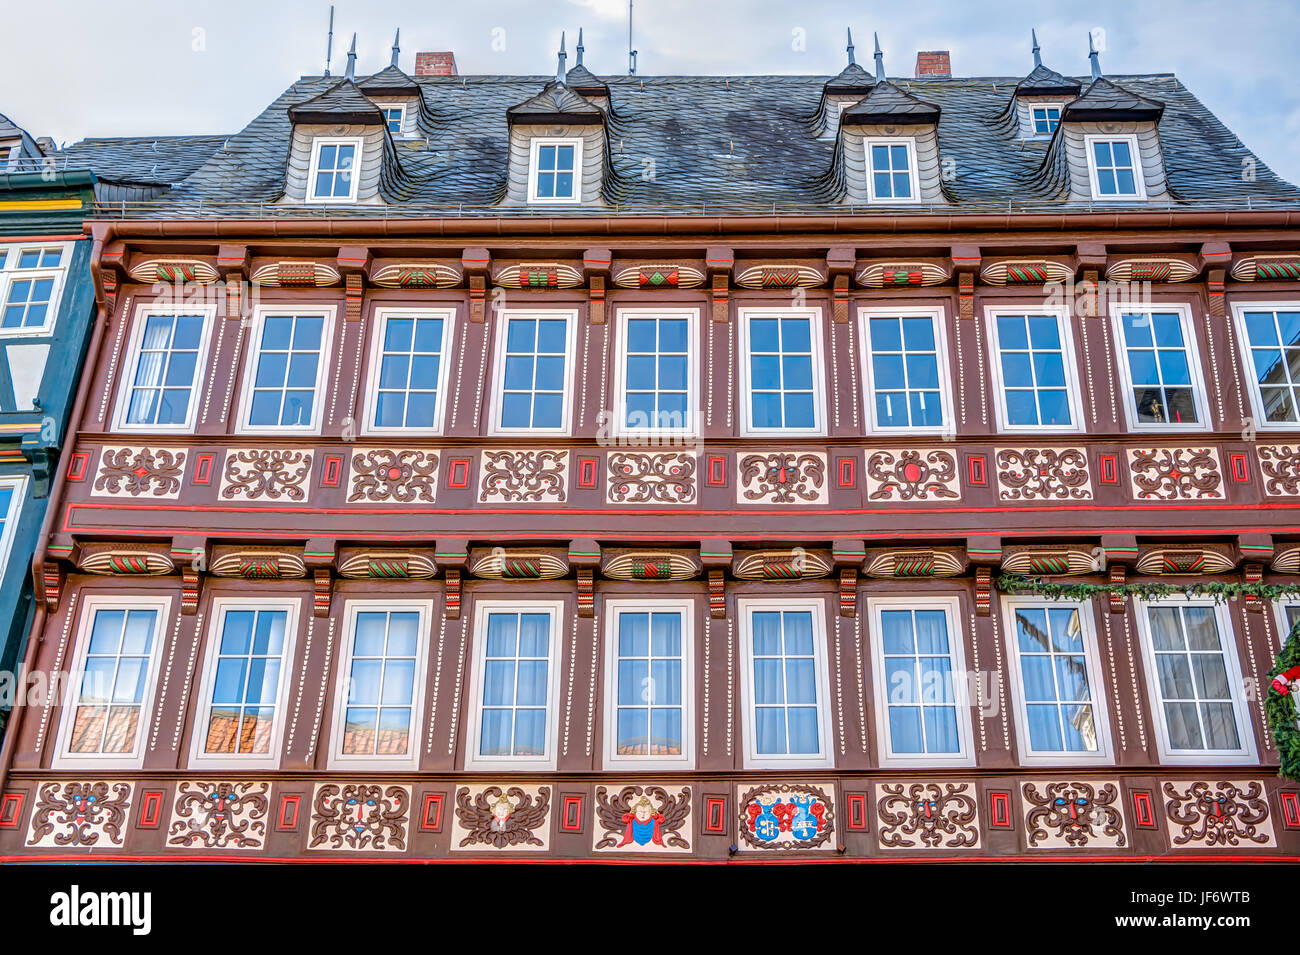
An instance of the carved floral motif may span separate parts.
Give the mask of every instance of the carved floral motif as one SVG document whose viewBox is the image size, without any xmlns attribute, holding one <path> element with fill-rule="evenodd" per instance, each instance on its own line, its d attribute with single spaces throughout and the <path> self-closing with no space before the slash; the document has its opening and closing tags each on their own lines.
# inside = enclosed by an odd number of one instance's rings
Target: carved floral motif
<svg viewBox="0 0 1300 955">
<path fill-rule="evenodd" d="M 178 783 L 167 835 L 167 846 L 187 848 L 260 849 L 265 844 L 270 782 L 210 782 L 185 780 Z"/>
<path fill-rule="evenodd" d="M 99 468 L 91 490 L 92 496 L 138 496 L 147 494 L 155 498 L 173 499 L 179 496 L 187 448 L 103 447 Z"/>
<path fill-rule="evenodd" d="M 906 501 L 919 500 L 959 499 L 961 495 L 958 483 L 956 459 L 953 453 L 942 448 L 868 451 L 866 455 L 866 473 L 869 500 Z"/>
<path fill-rule="evenodd" d="M 1211 448 L 1152 448 L 1148 449 L 1129 449 L 1128 454 L 1131 483 L 1134 496 L 1140 500 L 1220 499 L 1224 497 L 1223 482 L 1217 451 Z"/>
<path fill-rule="evenodd" d="M 596 787 L 596 816 L 599 826 L 596 830 L 594 848 L 649 852 L 690 851 L 690 836 L 691 788 L 684 785 L 676 797 L 660 786 L 631 786 L 623 787 L 610 796 L 605 786 Z"/>
<path fill-rule="evenodd" d="M 680 504 L 693 503 L 696 498 L 696 483 L 697 465 L 696 456 L 689 452 L 652 453 L 626 451 L 616 451 L 609 454 L 607 460 L 608 476 L 607 499 L 609 503 L 647 503 Z"/>
<path fill-rule="evenodd" d="M 1052 500 L 1090 500 L 1093 495 L 1086 452 L 1076 448 L 1039 448 L 1017 449 L 1004 448 L 996 450 L 996 462 L 998 470 L 999 499 L 1007 501 Z"/>
<path fill-rule="evenodd" d="M 128 781 L 57 781 L 40 784 L 30 825 L 27 847 L 88 847 L 102 845 L 121 846 L 133 787 Z"/>
<path fill-rule="evenodd" d="M 1256 780 L 1244 781 L 1236 780 L 1215 782 L 1199 781 L 1180 785 L 1170 781 L 1164 782 L 1166 824 L 1173 847 L 1195 846 L 1199 847 L 1272 846 L 1276 843 L 1263 784 Z"/>
<path fill-rule="evenodd" d="M 972 785 L 968 783 L 928 782 L 876 784 L 876 795 L 880 845 L 885 848 L 978 848 L 980 844 L 977 806 Z"/>
<path fill-rule="evenodd" d="M 1116 782 L 1049 781 L 1042 784 L 1042 792 L 1035 782 L 1024 782 L 1021 793 L 1026 804 L 1025 827 L 1029 848 L 1079 848 L 1098 845 L 1115 848 L 1123 847 L 1127 844 L 1119 798 L 1120 788 Z"/>
<path fill-rule="evenodd" d="M 503 787 L 492 785 L 473 791 L 466 786 L 458 790 L 452 837 L 456 849 L 546 849 L 549 839 L 548 819 L 551 791 L 549 787 L 527 788 L 519 786 Z"/>
<path fill-rule="evenodd" d="M 739 829 L 743 849 L 773 850 L 833 849 L 835 825 L 832 784 L 778 783 L 748 788 L 738 785 Z"/>
<path fill-rule="evenodd" d="M 1300 446 L 1286 445 L 1259 445 L 1257 451 L 1261 474 L 1264 480 L 1265 493 L 1270 496 L 1300 496 Z"/>
<path fill-rule="evenodd" d="M 757 502 L 775 504 L 823 503 L 826 499 L 826 454 L 812 452 L 763 452 L 737 455 L 738 474 L 737 501 L 741 503 Z"/>
<path fill-rule="evenodd" d="M 305 502 L 308 496 L 307 479 L 311 471 L 313 456 L 310 451 L 297 451 L 285 449 L 230 449 L 227 454 L 220 495 L 224 499 L 244 498 L 250 500 L 260 500 Z"/>
<path fill-rule="evenodd" d="M 409 503 L 415 501 L 435 503 L 439 457 L 436 452 L 413 449 L 365 449 L 351 455 L 350 492 L 347 502 L 392 503 Z"/>
<path fill-rule="evenodd" d="M 480 463 L 479 502 L 530 503 L 550 501 L 561 503 L 566 501 L 568 451 L 556 450 L 517 449 L 513 450 L 483 450 Z"/>
<path fill-rule="evenodd" d="M 317 784 L 312 804 L 312 824 L 308 849 L 382 851 L 405 851 L 409 826 L 409 810 L 411 802 L 411 786 L 359 783 L 335 784 Z"/>
</svg>

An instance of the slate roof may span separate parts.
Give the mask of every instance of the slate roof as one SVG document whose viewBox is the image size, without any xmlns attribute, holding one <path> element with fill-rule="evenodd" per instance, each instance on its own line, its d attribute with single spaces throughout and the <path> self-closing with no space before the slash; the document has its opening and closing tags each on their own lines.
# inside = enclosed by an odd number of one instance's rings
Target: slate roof
<svg viewBox="0 0 1300 955">
<path fill-rule="evenodd" d="M 1024 95 L 1061 95 L 1078 96 L 1081 89 L 1080 81 L 1069 78 L 1039 63 L 1017 86 L 1017 93 Z"/>
<path fill-rule="evenodd" d="M 510 107 L 506 112 L 510 123 L 563 123 L 596 124 L 603 122 L 604 112 L 564 83 L 550 81 L 541 92 L 522 103 Z"/>
<path fill-rule="evenodd" d="M 826 94 L 851 94 L 868 92 L 875 83 L 874 77 L 858 64 L 854 62 L 847 65 L 839 74 L 827 81 L 824 87 Z"/>
<path fill-rule="evenodd" d="M 419 95 L 419 86 L 414 79 L 395 66 L 390 65 L 383 70 L 356 83 L 357 88 L 363 93 L 373 96 L 412 96 Z"/>
<path fill-rule="evenodd" d="M 1162 102 L 1146 98 L 1120 86 L 1103 77 L 1099 77 L 1076 99 L 1065 106 L 1064 118 L 1084 121 L 1093 120 L 1150 120 L 1159 119 L 1164 109 Z"/>
<path fill-rule="evenodd" d="M 353 81 L 347 78 L 335 81 L 334 85 L 319 95 L 290 107 L 289 114 L 297 123 L 316 124 L 339 124 L 384 125 L 386 122 L 383 115 L 370 99 L 360 91 Z"/>
<path fill-rule="evenodd" d="M 882 123 L 913 124 L 928 124 L 938 122 L 941 110 L 936 105 L 922 100 L 904 91 L 892 82 L 886 80 L 876 84 L 862 99 L 843 113 L 842 122 L 862 124 Z"/>
<path fill-rule="evenodd" d="M 570 89 L 582 95 L 601 96 L 607 96 L 609 91 L 606 83 L 590 72 L 585 65 L 578 63 L 573 69 L 569 70 L 565 76 L 565 85 Z"/>
<path fill-rule="evenodd" d="M 549 76 L 415 76 L 423 97 L 416 137 L 391 143 L 403 171 L 380 186 L 388 206 L 315 208 L 313 214 L 369 216 L 461 214 L 486 215 L 585 215 L 783 210 L 799 212 L 844 211 L 836 161 L 837 140 L 818 137 L 814 125 L 828 76 L 606 76 L 612 107 L 607 119 L 608 164 L 603 207 L 507 208 L 495 206 L 504 192 L 508 158 L 508 110 L 520 117 L 521 107 L 586 110 L 595 108 Z M 1022 141 L 1016 126 L 1006 120 L 1020 77 L 960 78 L 890 79 L 900 94 L 937 106 L 939 155 L 954 162 L 955 177 L 944 188 L 957 209 L 1057 208 L 1065 201 L 1058 166 L 1048 153 L 1052 141 Z M 1256 159 L 1256 181 L 1243 183 L 1240 169 L 1251 152 L 1170 73 L 1113 77 L 1113 83 L 1139 98 L 1165 104 L 1159 127 L 1172 202 L 1228 204 L 1272 200 L 1300 204 L 1300 189 L 1282 180 Z M 262 113 L 167 195 L 176 211 L 149 210 L 149 214 L 303 215 L 303 207 L 269 206 L 282 196 L 291 133 L 290 108 L 321 96 L 340 84 L 338 78 L 306 77 L 290 86 Z"/>
<path fill-rule="evenodd" d="M 92 169 L 100 181 L 168 186 L 181 182 L 205 164 L 229 140 L 228 136 L 188 136 L 106 137 L 88 138 L 54 153 L 56 169 Z"/>
</svg>

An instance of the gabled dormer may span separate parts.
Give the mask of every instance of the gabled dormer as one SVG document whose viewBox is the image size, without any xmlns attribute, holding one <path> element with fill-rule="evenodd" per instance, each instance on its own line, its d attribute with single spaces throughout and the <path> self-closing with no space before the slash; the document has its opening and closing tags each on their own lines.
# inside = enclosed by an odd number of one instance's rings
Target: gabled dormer
<svg viewBox="0 0 1300 955">
<path fill-rule="evenodd" d="M 28 170 L 36 169 L 35 162 L 43 157 L 44 152 L 40 144 L 24 130 L 0 113 L 0 173 L 22 169 L 26 160 Z"/>
<path fill-rule="evenodd" d="M 840 118 L 840 149 L 847 203 L 888 205 L 947 202 L 941 183 L 937 131 L 940 114 L 939 107 L 912 95 L 885 77 L 882 56 L 876 43 L 876 78 L 871 90 L 854 105 L 844 110 Z"/>
<path fill-rule="evenodd" d="M 506 110 L 510 143 L 506 193 L 503 203 L 510 205 L 600 205 L 606 165 L 606 113 L 566 84 L 562 38 L 559 67 L 556 77 L 535 96 Z"/>
<path fill-rule="evenodd" d="M 1036 31 L 1032 31 L 1034 68 L 1017 86 L 1014 95 L 1014 106 L 1021 139 L 1029 140 L 1050 140 L 1059 125 L 1065 104 L 1078 97 L 1082 87 L 1078 80 L 1066 77 L 1042 64 Z"/>
<path fill-rule="evenodd" d="M 824 85 L 817 115 L 815 119 L 819 138 L 834 139 L 838 132 L 842 113 L 862 99 L 871 89 L 874 84 L 872 76 L 855 61 L 854 46 L 850 30 L 848 30 L 846 51 L 848 61 L 846 67 Z"/>
<path fill-rule="evenodd" d="M 384 114 L 388 131 L 395 139 L 410 138 L 417 135 L 421 98 L 419 86 L 413 78 L 403 72 L 398 65 L 400 50 L 400 31 L 397 32 L 392 49 L 392 63 L 383 70 L 358 82 L 356 87 Z"/>
</svg>

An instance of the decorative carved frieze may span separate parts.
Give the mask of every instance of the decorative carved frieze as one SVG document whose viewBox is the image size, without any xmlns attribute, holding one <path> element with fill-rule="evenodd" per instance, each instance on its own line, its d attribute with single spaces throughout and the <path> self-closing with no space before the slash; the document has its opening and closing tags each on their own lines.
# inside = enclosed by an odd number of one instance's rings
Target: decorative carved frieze
<svg viewBox="0 0 1300 955">
<path fill-rule="evenodd" d="M 635 264 L 617 268 L 613 275 L 613 284 L 623 288 L 694 288 L 703 284 L 706 277 L 704 272 L 700 269 L 684 263 L 660 263 Z"/>
<path fill-rule="evenodd" d="M 755 289 L 810 288 L 823 285 L 827 279 L 824 271 L 816 267 L 795 263 L 771 263 L 742 265 L 738 263 L 735 268 L 734 283 L 741 288 Z"/>
<path fill-rule="evenodd" d="M 984 267 L 979 275 L 984 284 L 999 286 L 1014 285 L 1041 285 L 1051 282 L 1064 282 L 1073 277 L 1075 270 L 1072 266 L 1061 261 L 1045 259 L 1003 259 L 992 263 Z"/>
<path fill-rule="evenodd" d="M 224 849 L 255 850 L 265 848 L 271 786 L 270 782 L 221 782 L 182 780 L 177 783 L 165 843 L 170 847 L 192 849 Z"/>
<path fill-rule="evenodd" d="M 1300 445 L 1257 445 L 1256 450 L 1266 495 L 1271 496 L 1300 496 Z"/>
<path fill-rule="evenodd" d="M 222 546 L 215 549 L 210 568 L 211 575 L 225 577 L 240 577 L 246 579 L 284 579 L 306 577 L 306 566 L 301 552 L 272 548 L 243 548 Z"/>
<path fill-rule="evenodd" d="M 428 450 L 371 448 L 357 450 L 350 455 L 349 503 L 407 504 L 412 502 L 435 503 L 437 489 L 439 456 L 437 452 Z"/>
<path fill-rule="evenodd" d="M 918 781 L 875 784 L 875 792 L 879 845 L 886 849 L 941 849 L 980 848 L 981 841 L 975 785 L 967 782 Z"/>
<path fill-rule="evenodd" d="M 737 786 L 737 800 L 740 841 L 736 844 L 739 850 L 775 850 L 782 851 L 816 849 L 831 850 L 836 849 L 835 835 L 834 786 L 829 782 L 806 783 L 787 782 L 752 786 L 741 784 Z"/>
<path fill-rule="evenodd" d="M 469 572 L 476 577 L 492 579 L 552 579 L 565 576 L 569 569 L 567 551 L 558 549 L 538 549 L 494 547 L 490 549 L 474 549 L 469 556 Z"/>
<path fill-rule="evenodd" d="M 1111 282 L 1132 282 L 1177 283 L 1188 281 L 1200 274 L 1200 268 L 1191 255 L 1187 257 L 1151 257 L 1114 259 L 1108 264 L 1105 274 L 1106 279 Z"/>
<path fill-rule="evenodd" d="M 1028 847 L 1050 849 L 1073 848 L 1124 848 L 1127 844 L 1120 786 L 1116 780 L 1092 781 L 1053 780 L 1023 782 L 1022 791 L 1025 812 L 1024 825 Z"/>
<path fill-rule="evenodd" d="M 613 791 L 599 785 L 595 791 L 595 816 L 597 825 L 593 827 L 593 851 L 603 850 L 636 853 L 689 853 L 691 849 L 691 787 L 682 785 L 676 795 L 668 788 L 656 785 L 627 785 Z"/>
<path fill-rule="evenodd" d="M 903 502 L 960 499 L 961 495 L 955 452 L 940 448 L 921 448 L 917 449 L 891 449 L 869 450 L 865 452 L 868 499 L 872 501 L 898 501 Z"/>
<path fill-rule="evenodd" d="M 1003 501 L 1069 501 L 1092 500 L 1093 494 L 1086 451 L 1078 448 L 1000 448 L 995 451 L 999 497 Z"/>
<path fill-rule="evenodd" d="M 462 280 L 461 268 L 435 261 L 413 261 L 381 265 L 373 271 L 370 277 L 371 284 L 384 288 L 408 288 L 412 289 L 445 288 L 458 286 Z"/>
<path fill-rule="evenodd" d="M 615 450 L 607 454 L 607 502 L 615 504 L 691 504 L 697 501 L 697 455 L 691 451 L 651 452 Z"/>
<path fill-rule="evenodd" d="M 680 551 L 642 550 L 604 550 L 602 554 L 602 575 L 610 579 L 655 581 L 660 580 L 684 580 L 697 576 L 701 570 L 699 556 Z"/>
<path fill-rule="evenodd" d="M 311 451 L 282 449 L 232 448 L 227 451 L 219 495 L 221 499 L 281 503 L 285 502 L 304 503 L 308 500 L 310 487 L 308 479 L 312 469 L 313 455 Z"/>
<path fill-rule="evenodd" d="M 133 783 L 121 780 L 77 781 L 50 781 L 39 784 L 26 842 L 27 847 L 58 848 L 117 847 L 123 845 L 128 811 L 131 804 Z"/>
<path fill-rule="evenodd" d="M 1128 450 L 1129 474 L 1133 496 L 1139 500 L 1182 500 L 1221 499 L 1225 497 L 1224 485 L 1218 451 L 1213 448 L 1154 447 Z"/>
<path fill-rule="evenodd" d="M 1004 550 L 1001 568 L 1004 573 L 1039 576 L 1076 575 L 1096 572 L 1099 568 L 1099 557 L 1093 548 L 1075 545 L 1008 545 Z"/>
<path fill-rule="evenodd" d="M 915 286 L 930 286 L 942 284 L 950 279 L 952 274 L 951 268 L 936 261 L 899 261 L 873 261 L 858 272 L 856 280 L 859 285 L 870 288 L 881 288 Z"/>
<path fill-rule="evenodd" d="M 220 277 L 218 271 L 211 262 L 200 259 L 186 258 L 166 258 L 150 257 L 132 261 L 128 274 L 137 282 L 148 285 L 159 283 L 189 283 L 208 284 L 214 282 Z"/>
<path fill-rule="evenodd" d="M 175 499 L 179 496 L 188 448 L 152 448 L 140 446 L 105 446 L 102 450 L 98 470 L 90 492 L 91 496 L 124 497 L 146 497 L 164 500 Z"/>
<path fill-rule="evenodd" d="M 581 286 L 584 282 L 581 270 L 571 264 L 550 262 L 548 263 L 523 263 L 505 266 L 497 271 L 493 280 L 495 285 L 505 288 L 516 289 L 539 288 L 575 288 Z"/>
<path fill-rule="evenodd" d="M 397 852 L 406 850 L 410 824 L 411 790 L 410 785 L 394 785 L 364 782 L 321 783 L 315 787 L 311 810 L 311 826 L 307 848 L 311 850 L 340 851 L 374 851 Z"/>
<path fill-rule="evenodd" d="M 165 545 L 137 545 L 117 543 L 97 544 L 82 544 L 77 564 L 77 568 L 87 573 L 120 576 L 147 575 L 162 575 L 175 571 L 175 564 Z"/>
<path fill-rule="evenodd" d="M 754 453 L 738 452 L 736 456 L 738 476 L 736 494 L 737 503 L 788 504 L 822 504 L 827 500 L 826 454 L 818 452 L 782 451 L 768 451 Z"/>
<path fill-rule="evenodd" d="M 480 456 L 479 490 L 478 499 L 480 503 L 564 503 L 567 499 L 569 454 L 563 450 L 514 449 L 502 450 L 483 449 Z"/>
<path fill-rule="evenodd" d="M 738 579 L 761 580 L 792 580 L 818 578 L 829 576 L 833 568 L 833 563 L 830 553 L 823 551 L 808 551 L 801 547 L 786 549 L 769 549 L 753 551 L 736 551 L 733 560 L 733 573 Z"/>
<path fill-rule="evenodd" d="M 1165 824 L 1173 848 L 1224 848 L 1277 845 L 1264 784 L 1257 780 L 1212 781 L 1166 781 L 1161 789 L 1165 798 Z"/>
<path fill-rule="evenodd" d="M 452 850 L 515 850 L 546 851 L 550 842 L 549 818 L 552 792 L 550 786 L 512 785 L 507 786 L 490 785 L 460 788 L 457 792 L 451 843 Z"/>
<path fill-rule="evenodd" d="M 1151 575 L 1198 575 L 1222 573 L 1233 569 L 1237 562 L 1235 552 L 1226 545 L 1212 545 L 1163 545 L 1143 549 L 1134 567 L 1136 573 Z"/>
<path fill-rule="evenodd" d="M 1250 255 L 1239 258 L 1231 267 L 1230 274 L 1233 279 L 1239 281 L 1300 281 L 1300 253 Z"/>
<path fill-rule="evenodd" d="M 866 558 L 865 572 L 870 578 L 885 579 L 940 578 L 957 576 L 966 570 L 967 560 L 964 552 L 954 548 L 895 548 L 869 551 Z"/>
<path fill-rule="evenodd" d="M 264 264 L 254 268 L 249 278 L 253 284 L 268 287 L 309 288 L 328 287 L 337 284 L 341 281 L 341 274 L 337 268 L 322 262 L 308 261 L 281 261 Z"/>
<path fill-rule="evenodd" d="M 1270 564 L 1272 570 L 1279 573 L 1300 574 L 1300 546 L 1279 547 Z"/>
<path fill-rule="evenodd" d="M 340 556 L 339 575 L 349 578 L 395 579 L 426 579 L 436 576 L 437 567 L 432 555 L 420 552 L 376 549 L 350 552 Z"/>
</svg>

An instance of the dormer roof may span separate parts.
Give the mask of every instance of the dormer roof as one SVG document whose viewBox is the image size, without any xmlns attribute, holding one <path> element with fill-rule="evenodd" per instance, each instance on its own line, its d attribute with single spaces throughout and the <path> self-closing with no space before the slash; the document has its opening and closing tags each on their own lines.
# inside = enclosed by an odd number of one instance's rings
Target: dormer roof
<svg viewBox="0 0 1300 955">
<path fill-rule="evenodd" d="M 580 63 L 566 73 L 564 85 L 574 92 L 587 97 L 606 97 L 610 96 L 608 84 L 593 74 L 584 65 Z"/>
<path fill-rule="evenodd" d="M 1082 87 L 1079 81 L 1067 77 L 1039 63 L 1017 86 L 1015 96 L 1044 96 L 1053 95 L 1077 97 Z"/>
<path fill-rule="evenodd" d="M 345 78 L 319 95 L 289 108 L 289 115 L 294 124 L 363 125 L 386 125 L 386 120 L 378 108 L 364 95 L 353 81 Z"/>
<path fill-rule="evenodd" d="M 1062 120 L 1069 121 L 1158 121 L 1164 110 L 1164 103 L 1131 92 L 1103 77 L 1097 77 L 1080 96 L 1064 106 Z"/>
<path fill-rule="evenodd" d="M 823 89 L 826 94 L 833 95 L 859 95 L 868 93 L 872 88 L 875 82 L 872 76 L 856 62 L 851 62 L 836 76 L 827 81 Z"/>
<path fill-rule="evenodd" d="M 368 97 L 414 97 L 420 95 L 420 88 L 414 79 L 395 66 L 389 66 L 383 70 L 358 82 L 355 87 Z"/>
<path fill-rule="evenodd" d="M 507 121 L 511 124 L 536 124 L 593 125 L 604 124 L 605 113 L 566 84 L 556 80 L 547 83 L 540 93 L 525 101 L 507 109 Z"/>
<path fill-rule="evenodd" d="M 937 124 L 941 112 L 938 106 L 915 97 L 888 80 L 882 80 L 874 85 L 868 94 L 859 102 L 845 111 L 841 118 L 842 124 L 863 125 L 920 125 Z"/>
</svg>

